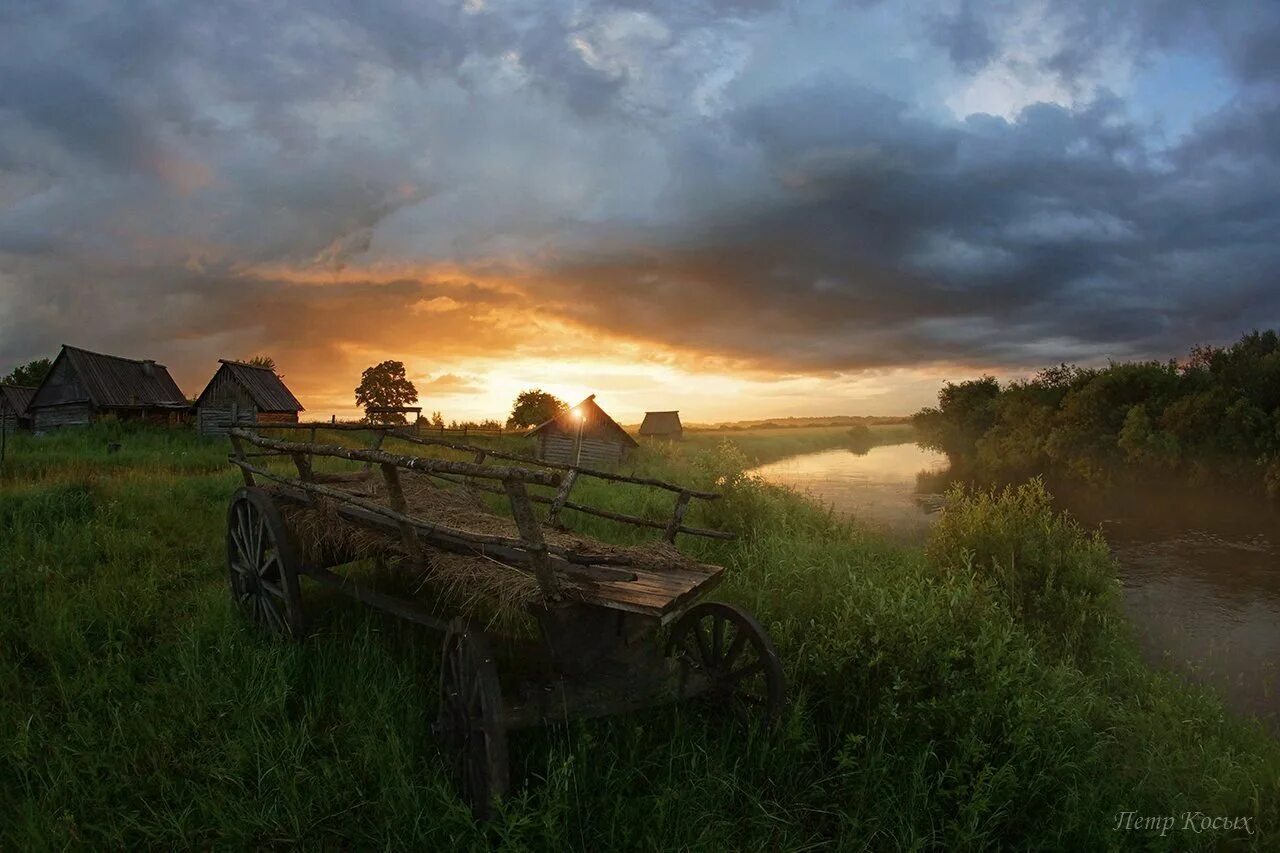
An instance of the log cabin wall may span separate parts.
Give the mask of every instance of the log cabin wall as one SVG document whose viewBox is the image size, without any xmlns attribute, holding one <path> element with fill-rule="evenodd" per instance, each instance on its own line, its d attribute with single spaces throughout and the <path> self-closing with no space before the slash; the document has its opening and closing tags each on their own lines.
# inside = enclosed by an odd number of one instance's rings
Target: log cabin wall
<svg viewBox="0 0 1280 853">
<path fill-rule="evenodd" d="M 92 423 L 94 418 L 94 413 L 90 404 L 86 401 L 66 403 L 39 407 L 33 413 L 33 428 L 35 433 L 42 433 L 62 427 L 71 426 L 86 426 Z"/>
<path fill-rule="evenodd" d="M 225 436 L 232 425 L 251 426 L 258 420 L 257 408 L 250 394 L 236 381 L 229 371 L 220 369 L 202 395 L 197 408 L 197 425 L 199 434 L 203 436 Z"/>
<path fill-rule="evenodd" d="M 537 435 L 537 457 L 546 461 L 590 467 L 598 467 L 616 464 L 625 458 L 627 447 L 621 442 L 583 435 L 581 453 L 576 452 L 576 433 L 547 432 Z"/>
<path fill-rule="evenodd" d="M 197 427 L 200 434 L 206 436 L 225 436 L 232 426 L 251 426 L 255 424 L 297 423 L 302 406 L 283 383 L 277 374 L 269 368 L 222 359 L 218 370 L 198 398 L 196 404 Z"/>
<path fill-rule="evenodd" d="M 536 428 L 533 433 L 537 458 L 552 462 L 590 467 L 608 466 L 619 463 L 631 449 L 638 446 L 634 439 L 595 402 L 594 394 Z"/>
</svg>

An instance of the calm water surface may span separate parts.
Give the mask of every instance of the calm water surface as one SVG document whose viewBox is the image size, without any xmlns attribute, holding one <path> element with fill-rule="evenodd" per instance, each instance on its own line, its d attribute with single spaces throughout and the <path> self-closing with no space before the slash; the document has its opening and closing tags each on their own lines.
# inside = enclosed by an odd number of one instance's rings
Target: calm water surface
<svg viewBox="0 0 1280 853">
<path fill-rule="evenodd" d="M 1235 500 L 1219 494 L 1212 499 L 1168 489 L 1157 493 L 1095 493 L 1058 489 L 1054 496 L 1086 526 L 1102 530 L 1117 557 L 1126 607 L 1134 621 L 1144 654 L 1153 662 L 1173 666 L 1194 680 L 1214 686 L 1235 709 L 1258 716 L 1280 730 L 1280 514 L 1254 499 Z M 759 467 L 754 472 L 771 481 L 794 487 L 902 542 L 921 543 L 941 505 L 941 496 L 918 487 L 919 473 L 944 474 L 949 464 L 946 456 L 909 444 L 877 447 L 864 454 L 835 450 L 802 455 Z M 937 483 L 942 477 L 926 477 L 919 482 Z"/>
</svg>

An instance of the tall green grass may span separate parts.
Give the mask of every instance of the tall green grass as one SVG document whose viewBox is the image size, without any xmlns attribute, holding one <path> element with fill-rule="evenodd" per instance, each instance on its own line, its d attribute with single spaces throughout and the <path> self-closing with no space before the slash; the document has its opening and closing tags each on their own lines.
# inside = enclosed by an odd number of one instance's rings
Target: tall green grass
<svg viewBox="0 0 1280 853">
<path fill-rule="evenodd" d="M 227 597 L 222 545 L 225 504 L 239 477 L 220 463 L 226 448 L 180 433 L 128 435 L 119 453 L 97 453 L 106 436 L 93 431 L 29 442 L 0 487 L 0 849 L 255 846 L 565 849 L 1067 849 L 1273 847 L 1280 813 L 1280 746 L 1254 724 L 1231 718 L 1213 696 L 1141 664 L 1114 598 L 1114 569 L 1097 541 L 1056 514 L 1037 483 L 999 494 L 955 494 L 926 552 L 893 546 L 782 490 L 741 475 L 749 454 L 735 445 L 648 448 L 632 462 L 637 470 L 725 488 L 726 498 L 699 511 L 702 522 L 732 526 L 742 537 L 733 543 L 689 542 L 688 548 L 729 568 L 718 596 L 750 608 L 773 635 L 789 676 L 792 703 L 776 732 L 742 731 L 690 705 L 512 735 L 514 793 L 493 823 L 478 827 L 455 795 L 427 727 L 435 712 L 437 636 L 303 585 L 312 627 L 305 644 L 283 646 L 258 638 L 235 617 Z M 1189 811 L 1253 817 L 1254 836 L 1115 830 L 1121 811 L 1157 816 Z M 670 497 L 587 484 L 584 498 L 657 516 L 669 512 Z M 570 518 L 596 535 L 621 535 L 608 522 Z"/>
</svg>

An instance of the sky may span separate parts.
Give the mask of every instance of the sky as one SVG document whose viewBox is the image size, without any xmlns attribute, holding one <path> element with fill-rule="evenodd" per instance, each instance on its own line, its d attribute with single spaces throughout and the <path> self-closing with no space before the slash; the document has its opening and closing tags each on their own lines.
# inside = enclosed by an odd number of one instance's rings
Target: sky
<svg viewBox="0 0 1280 853">
<path fill-rule="evenodd" d="M 637 422 L 646 409 L 680 409 L 685 421 L 834 414 L 903 414 L 933 401 L 941 382 L 979 375 L 1022 376 L 1051 363 L 1170 357 L 1280 322 L 1280 3 L 1178 0 L 994 2 L 696 0 L 591 2 L 258 0 L 252 2 L 13 0 L 0 9 L 0 368 L 56 353 L 59 343 L 163 362 L 194 397 L 222 359 L 268 353 L 313 417 L 351 416 L 361 370 L 388 357 L 404 361 L 425 408 L 449 419 L 504 417 L 517 391 L 539 386 L 573 402 L 590 393 L 623 422 Z"/>
</svg>

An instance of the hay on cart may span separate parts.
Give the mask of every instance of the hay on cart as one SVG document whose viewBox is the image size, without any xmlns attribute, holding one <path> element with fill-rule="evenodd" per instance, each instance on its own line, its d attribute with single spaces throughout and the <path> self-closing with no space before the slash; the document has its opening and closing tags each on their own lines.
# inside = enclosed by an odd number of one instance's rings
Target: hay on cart
<svg viewBox="0 0 1280 853">
<path fill-rule="evenodd" d="M 536 577 L 529 567 L 514 566 L 487 555 L 469 555 L 443 551 L 422 539 L 417 559 L 406 553 L 402 540 L 395 536 L 352 523 L 339 514 L 337 501 L 315 495 L 308 506 L 281 502 L 281 511 L 307 561 L 316 565 L 329 565 L 375 558 L 414 573 L 416 589 L 429 590 L 431 597 L 465 611 L 522 611 L 543 596 Z M 520 538 L 515 520 L 489 510 L 479 493 L 466 487 L 443 487 L 423 473 L 402 470 L 400 480 L 409 515 L 461 531 Z M 622 546 L 546 526 L 542 527 L 546 543 L 579 553 L 625 559 L 627 566 L 657 571 L 699 568 L 702 564 L 679 551 L 674 545 L 661 540 Z M 386 482 L 378 476 L 335 486 L 353 495 L 387 504 Z M 573 596 L 572 586 L 568 586 L 565 595 Z"/>
</svg>

